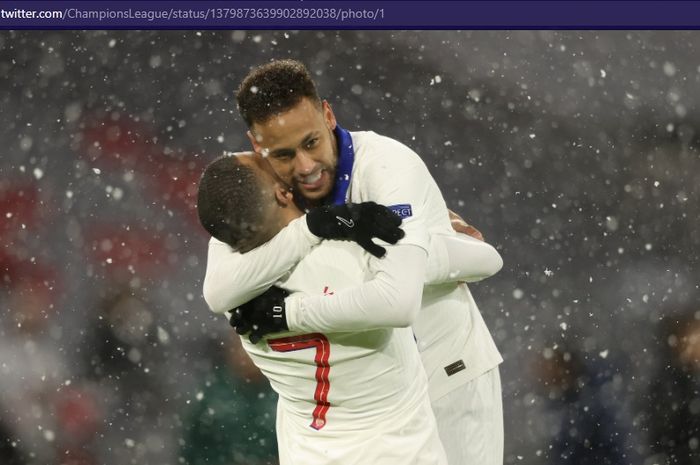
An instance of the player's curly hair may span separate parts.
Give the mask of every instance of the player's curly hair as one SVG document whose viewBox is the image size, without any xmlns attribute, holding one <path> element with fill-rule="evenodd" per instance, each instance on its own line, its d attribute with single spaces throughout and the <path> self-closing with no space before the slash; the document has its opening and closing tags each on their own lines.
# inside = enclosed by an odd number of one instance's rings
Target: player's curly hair
<svg viewBox="0 0 700 465">
<path fill-rule="evenodd" d="M 252 70 L 241 83 L 236 95 L 239 112 L 249 128 L 255 123 L 263 123 L 274 115 L 288 110 L 295 106 L 305 97 L 320 105 L 320 100 L 315 85 L 307 68 L 299 61 L 287 59 L 273 61 Z"/>
<path fill-rule="evenodd" d="M 234 155 L 225 155 L 216 159 L 207 166 L 200 180 L 198 188 L 197 209 L 200 222 L 206 231 L 217 239 L 229 245 L 235 250 L 244 253 L 259 245 L 261 234 L 265 229 L 264 221 L 266 205 L 264 201 L 263 186 L 252 168 L 244 165 Z"/>
</svg>

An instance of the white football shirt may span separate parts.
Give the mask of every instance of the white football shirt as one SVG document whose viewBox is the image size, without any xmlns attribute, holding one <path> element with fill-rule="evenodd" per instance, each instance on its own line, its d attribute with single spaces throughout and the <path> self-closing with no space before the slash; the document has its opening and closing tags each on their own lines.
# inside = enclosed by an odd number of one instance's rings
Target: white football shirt
<svg viewBox="0 0 700 465">
<path fill-rule="evenodd" d="M 445 464 L 444 452 L 439 442 L 434 417 L 429 407 L 426 376 L 410 328 L 383 328 L 368 331 L 327 333 L 314 332 L 304 333 L 293 332 L 270 335 L 257 344 L 251 344 L 247 337 L 242 337 L 243 347 L 268 379 L 279 396 L 277 427 L 281 463 L 341 463 L 381 463 L 389 457 L 401 464 Z M 371 278 L 368 265 L 369 257 L 359 246 L 349 242 L 327 241 L 312 250 L 280 285 L 289 291 L 314 294 L 326 299 L 341 290 L 356 286 Z M 402 443 L 398 450 L 387 449 L 387 444 Z"/>
</svg>

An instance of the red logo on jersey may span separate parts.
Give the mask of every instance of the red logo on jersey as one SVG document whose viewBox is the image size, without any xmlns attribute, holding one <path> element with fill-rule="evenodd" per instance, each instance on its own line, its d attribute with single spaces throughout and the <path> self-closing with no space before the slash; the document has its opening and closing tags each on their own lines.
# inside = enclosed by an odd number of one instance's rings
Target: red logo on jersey
<svg viewBox="0 0 700 465">
<path fill-rule="evenodd" d="M 333 291 L 329 292 L 329 287 L 327 286 L 325 286 L 323 290 L 323 295 L 333 295 L 334 293 Z"/>
</svg>

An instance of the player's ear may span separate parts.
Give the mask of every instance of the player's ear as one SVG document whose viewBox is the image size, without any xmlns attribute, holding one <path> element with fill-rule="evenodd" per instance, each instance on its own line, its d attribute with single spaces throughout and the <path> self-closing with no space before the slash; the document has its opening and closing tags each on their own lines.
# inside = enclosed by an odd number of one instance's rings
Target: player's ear
<svg viewBox="0 0 700 465">
<path fill-rule="evenodd" d="M 281 183 L 277 182 L 275 185 L 275 198 L 278 204 L 285 207 L 290 205 L 294 203 L 293 200 L 293 195 L 290 189 L 286 186 Z"/>
<path fill-rule="evenodd" d="M 262 148 L 259 142 L 256 137 L 251 130 L 248 130 L 246 134 L 253 148 L 254 152 L 261 153 L 262 153 Z"/>
<path fill-rule="evenodd" d="M 329 129 L 334 130 L 337 124 L 335 116 L 331 107 L 327 100 L 324 99 L 322 102 L 322 109 L 324 120 L 329 128 Z"/>
</svg>

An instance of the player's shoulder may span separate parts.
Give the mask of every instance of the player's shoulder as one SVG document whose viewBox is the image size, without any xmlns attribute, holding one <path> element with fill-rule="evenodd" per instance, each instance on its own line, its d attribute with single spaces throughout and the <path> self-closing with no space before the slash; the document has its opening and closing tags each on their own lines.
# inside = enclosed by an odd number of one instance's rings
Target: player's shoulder
<svg viewBox="0 0 700 465">
<path fill-rule="evenodd" d="M 373 131 L 353 131 L 351 134 L 355 151 L 361 150 L 383 148 L 390 148 L 408 151 L 415 154 L 415 152 L 403 143 L 390 137 L 379 134 Z"/>
<path fill-rule="evenodd" d="M 401 142 L 389 137 L 378 134 L 372 131 L 357 131 L 351 133 L 356 159 L 356 163 L 363 165 L 370 165 L 378 163 L 382 164 L 395 162 L 405 165 L 422 164 L 420 157 L 410 148 Z"/>
</svg>

